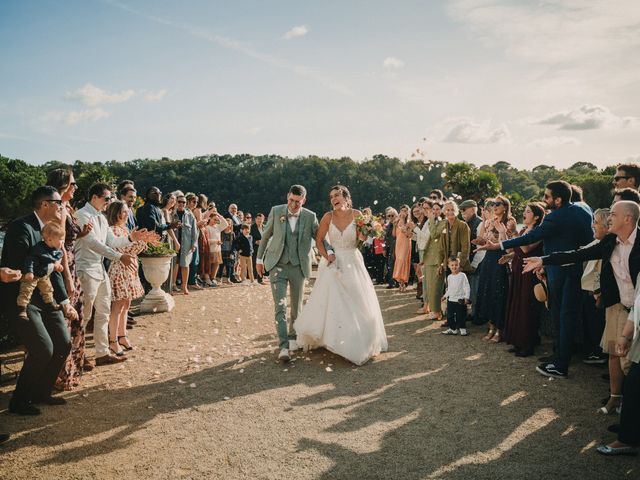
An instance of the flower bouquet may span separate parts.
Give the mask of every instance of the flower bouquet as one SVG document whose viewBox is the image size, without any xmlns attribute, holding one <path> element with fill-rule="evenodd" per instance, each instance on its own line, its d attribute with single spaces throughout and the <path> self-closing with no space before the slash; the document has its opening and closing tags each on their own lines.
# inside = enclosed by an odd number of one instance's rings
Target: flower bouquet
<svg viewBox="0 0 640 480">
<path fill-rule="evenodd" d="M 379 217 L 368 215 L 358 215 L 355 220 L 357 235 L 357 247 L 360 248 L 369 237 L 374 239 L 384 237 L 384 232 L 383 223 Z"/>
</svg>

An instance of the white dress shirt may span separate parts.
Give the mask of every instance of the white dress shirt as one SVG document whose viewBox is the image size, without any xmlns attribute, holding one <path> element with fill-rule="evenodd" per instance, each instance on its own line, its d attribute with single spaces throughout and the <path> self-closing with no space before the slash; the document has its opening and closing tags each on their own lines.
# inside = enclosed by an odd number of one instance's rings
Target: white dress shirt
<svg viewBox="0 0 640 480">
<path fill-rule="evenodd" d="M 615 246 L 610 259 L 620 296 L 620 302 L 627 308 L 631 307 L 634 303 L 634 288 L 630 274 L 629 265 L 629 257 L 632 249 L 635 243 L 637 230 L 635 228 L 631 234 L 624 243 L 617 236 Z"/>
<path fill-rule="evenodd" d="M 287 211 L 288 223 L 289 223 L 291 230 L 291 232 L 294 232 L 297 224 L 298 218 L 299 220 L 300 211 L 296 214 L 293 213 L 288 210 Z"/>
<path fill-rule="evenodd" d="M 426 220 L 421 228 L 415 225 L 413 232 L 415 234 L 413 239 L 417 242 L 417 250 L 422 251 L 424 250 L 430 237 L 429 220 Z"/>
<path fill-rule="evenodd" d="M 131 243 L 127 237 L 116 237 L 111 230 L 105 217 L 88 202 L 83 207 L 77 211 L 76 216 L 80 229 L 92 221 L 93 227 L 90 233 L 83 237 L 77 239 L 75 246 L 76 264 L 77 271 L 86 273 L 92 277 L 98 280 L 105 278 L 106 274 L 103 264 L 103 258 L 105 257 L 112 261 L 119 260 L 122 254 L 114 250 L 114 248 L 123 248 Z"/>
<path fill-rule="evenodd" d="M 449 301 L 454 302 L 463 299 L 470 299 L 470 286 L 466 274 L 460 271 L 457 275 L 451 274 L 447 277 L 447 289 L 444 295 Z"/>
</svg>

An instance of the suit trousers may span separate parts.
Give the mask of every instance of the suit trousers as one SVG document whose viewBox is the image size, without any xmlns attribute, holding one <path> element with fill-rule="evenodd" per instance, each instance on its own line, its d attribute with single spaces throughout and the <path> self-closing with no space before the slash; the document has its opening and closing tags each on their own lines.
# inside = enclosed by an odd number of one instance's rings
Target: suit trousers
<svg viewBox="0 0 640 480">
<path fill-rule="evenodd" d="M 77 274 L 81 284 L 83 292 L 83 317 L 84 323 L 83 328 L 87 324 L 91 317 L 93 308 L 95 307 L 94 327 L 93 334 L 96 356 L 98 358 L 109 354 L 109 345 L 108 328 L 111 305 L 111 286 L 109 278 L 104 274 L 102 279 L 97 279 L 84 272 L 80 271 Z"/>
<path fill-rule="evenodd" d="M 628 374 L 625 378 L 623 390 L 624 395 L 621 415 L 620 420 L 620 430 L 618 436 L 619 441 L 632 446 L 640 446 L 640 364 L 632 361 L 631 366 Z"/>
<path fill-rule="evenodd" d="M 248 256 L 244 256 L 240 255 L 239 257 L 240 267 L 240 280 L 245 280 L 249 279 L 253 282 L 255 279 L 253 272 L 252 258 Z"/>
<path fill-rule="evenodd" d="M 71 342 L 66 321 L 62 312 L 43 310 L 29 303 L 27 307 L 28 320 L 18 319 L 17 310 L 13 311 L 11 316 L 14 320 L 15 329 L 19 339 L 25 346 L 27 350 L 27 354 L 17 382 L 12 401 L 19 402 L 27 402 L 48 397 L 51 393 L 55 381 L 71 350 Z"/>
<path fill-rule="evenodd" d="M 303 299 L 305 278 L 300 265 L 288 264 L 277 264 L 270 272 L 269 276 L 275 310 L 275 316 L 280 348 L 289 349 L 289 339 L 295 339 L 296 335 L 293 324 L 302 308 L 303 304 Z M 287 321 L 286 315 L 287 305 L 287 287 L 289 285 L 291 301 L 291 311 L 289 323 Z"/>
<path fill-rule="evenodd" d="M 575 330 L 581 310 L 581 286 L 582 264 L 562 267 L 547 267 L 550 313 L 555 326 L 554 341 L 555 350 L 552 363 L 560 370 L 567 373 L 571 357 Z"/>
<path fill-rule="evenodd" d="M 581 306 L 583 334 L 583 351 L 584 355 L 599 354 L 603 353 L 600 344 L 605 326 L 605 309 L 597 307 L 594 297 L 590 292 L 582 291 L 582 302 Z"/>
</svg>

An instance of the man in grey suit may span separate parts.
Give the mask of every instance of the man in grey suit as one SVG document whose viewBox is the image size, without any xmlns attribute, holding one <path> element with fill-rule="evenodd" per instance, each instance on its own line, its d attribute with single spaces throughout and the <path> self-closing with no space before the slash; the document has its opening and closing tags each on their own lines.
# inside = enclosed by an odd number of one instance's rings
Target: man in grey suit
<svg viewBox="0 0 640 480">
<path fill-rule="evenodd" d="M 306 189 L 301 185 L 292 185 L 287 195 L 287 204 L 272 206 L 257 254 L 256 267 L 258 274 L 263 277 L 265 270 L 271 272 L 269 277 L 275 306 L 275 314 L 280 350 L 279 359 L 285 362 L 290 360 L 289 350 L 297 348 L 295 341 L 296 335 L 293 329 L 293 323 L 302 308 L 305 279 L 311 276 L 311 249 L 318 227 L 318 221 L 315 213 L 302 207 L 306 200 Z M 287 285 L 291 293 L 291 317 L 288 323 L 286 318 L 287 298 Z M 329 251 L 331 260 L 335 260 L 334 252 Z"/>
</svg>

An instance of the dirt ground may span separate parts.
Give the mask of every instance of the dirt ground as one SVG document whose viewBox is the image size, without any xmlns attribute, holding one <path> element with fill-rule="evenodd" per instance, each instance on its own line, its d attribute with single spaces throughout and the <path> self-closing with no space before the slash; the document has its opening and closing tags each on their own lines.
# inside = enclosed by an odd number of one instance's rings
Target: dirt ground
<svg viewBox="0 0 640 480">
<path fill-rule="evenodd" d="M 608 388 L 600 377 L 606 369 L 574 363 L 569 380 L 548 380 L 535 372 L 536 358 L 519 359 L 507 353 L 505 344 L 489 345 L 480 339 L 485 330 L 474 326 L 469 337 L 443 337 L 439 326 L 416 315 L 415 290 L 403 294 L 377 287 L 391 350 L 362 367 L 356 367 L 324 350 L 298 354 L 289 365 L 278 364 L 271 292 L 268 286 L 229 286 L 176 297 L 176 309 L 170 313 L 141 316 L 130 337 L 137 348 L 122 365 L 97 368 L 85 375 L 79 390 L 63 393 L 69 404 L 61 407 L 44 407 L 41 417 L 19 417 L 5 411 L 13 385 L 5 382 L 0 388 L 0 431 L 12 432 L 12 439 L 0 447 L 0 475 L 3 479 L 130 478 L 174 479 L 203 478 L 240 479 L 435 479 L 567 479 L 640 478 L 639 458 L 605 458 L 595 453 L 595 446 L 615 438 L 605 428 L 617 419 L 595 414 Z"/>
</svg>

